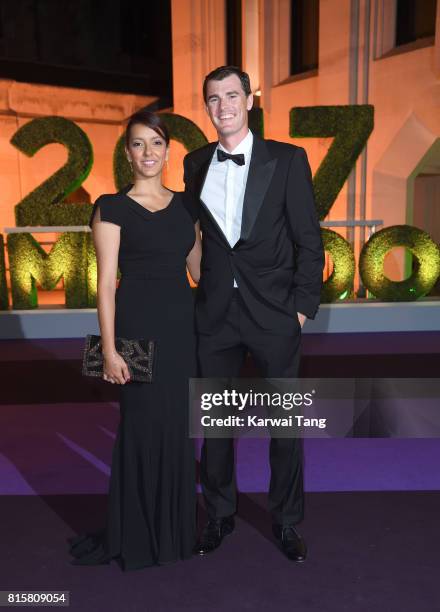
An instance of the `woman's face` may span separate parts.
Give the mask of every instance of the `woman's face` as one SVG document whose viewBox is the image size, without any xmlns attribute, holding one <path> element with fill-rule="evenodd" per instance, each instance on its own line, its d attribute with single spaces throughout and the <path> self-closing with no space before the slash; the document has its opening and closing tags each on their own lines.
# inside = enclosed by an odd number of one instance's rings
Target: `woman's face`
<svg viewBox="0 0 440 612">
<path fill-rule="evenodd" d="M 130 134 L 129 143 L 126 149 L 127 158 L 132 164 L 133 173 L 135 178 L 149 178 L 157 175 L 162 172 L 163 166 L 168 157 L 168 149 L 165 139 L 152 129 L 142 124 L 136 124 L 131 127 Z"/>
</svg>

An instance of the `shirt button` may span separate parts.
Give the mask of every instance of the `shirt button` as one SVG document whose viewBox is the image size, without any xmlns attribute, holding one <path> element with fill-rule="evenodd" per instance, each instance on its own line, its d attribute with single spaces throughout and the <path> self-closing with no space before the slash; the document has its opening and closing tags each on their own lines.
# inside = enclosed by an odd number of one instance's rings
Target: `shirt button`
<svg viewBox="0 0 440 612">
<path fill-rule="evenodd" d="M 235 255 L 235 253 L 232 249 L 230 252 L 230 255 L 231 257 Z"/>
</svg>

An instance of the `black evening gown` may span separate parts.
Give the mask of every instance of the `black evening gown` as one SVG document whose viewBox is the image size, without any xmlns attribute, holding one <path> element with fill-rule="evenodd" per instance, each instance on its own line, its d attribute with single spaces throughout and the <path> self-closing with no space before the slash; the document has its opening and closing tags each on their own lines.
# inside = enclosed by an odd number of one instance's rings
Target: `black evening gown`
<svg viewBox="0 0 440 612">
<path fill-rule="evenodd" d="M 124 571 L 189 558 L 195 542 L 196 498 L 194 445 L 188 434 L 188 378 L 196 376 L 196 357 L 193 296 L 186 274 L 186 257 L 195 242 L 194 213 L 184 193 L 175 192 L 168 207 L 153 214 L 129 196 L 130 186 L 116 194 L 101 196 L 96 202 L 91 218 L 99 206 L 102 220 L 121 226 L 119 257 L 121 279 L 116 293 L 115 336 L 132 339 L 141 338 L 156 340 L 157 348 L 152 383 L 130 383 L 120 386 L 120 421 L 113 451 L 106 526 L 101 532 L 68 538 L 74 565 L 87 565 L 107 563 L 114 558 Z"/>
</svg>

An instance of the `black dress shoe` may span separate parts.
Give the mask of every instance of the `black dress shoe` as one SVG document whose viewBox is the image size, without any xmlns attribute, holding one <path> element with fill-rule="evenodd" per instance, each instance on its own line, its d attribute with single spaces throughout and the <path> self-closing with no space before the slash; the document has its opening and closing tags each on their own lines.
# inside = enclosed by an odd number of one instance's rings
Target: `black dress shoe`
<svg viewBox="0 0 440 612">
<path fill-rule="evenodd" d="M 194 554 L 203 555 L 213 551 L 219 547 L 224 537 L 230 534 L 234 530 L 235 524 L 234 517 L 232 516 L 216 519 L 210 519 L 207 524 L 202 533 L 202 535 L 199 541 L 194 548 Z"/>
<path fill-rule="evenodd" d="M 274 523 L 273 528 L 273 533 L 279 542 L 281 549 L 288 559 L 298 562 L 303 562 L 306 558 L 307 550 L 305 542 L 293 526 L 282 526 Z"/>
</svg>

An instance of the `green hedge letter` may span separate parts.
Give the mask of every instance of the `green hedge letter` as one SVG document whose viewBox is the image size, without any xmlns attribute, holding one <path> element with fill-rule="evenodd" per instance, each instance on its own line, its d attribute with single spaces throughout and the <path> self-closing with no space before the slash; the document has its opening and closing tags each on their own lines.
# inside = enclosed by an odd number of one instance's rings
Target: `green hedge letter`
<svg viewBox="0 0 440 612">
<path fill-rule="evenodd" d="M 338 299 L 346 292 L 350 293 L 352 289 L 355 270 L 355 260 L 352 248 L 348 242 L 341 236 L 337 233 L 324 227 L 321 231 L 324 248 L 331 256 L 333 261 L 333 270 L 331 275 L 323 285 L 321 296 L 321 302 L 331 302 Z"/>
<path fill-rule="evenodd" d="M 30 233 L 13 233 L 8 236 L 8 251 L 10 266 L 13 308 L 18 309 L 29 309 L 38 307 L 36 282 L 45 290 L 53 290 L 63 276 L 65 289 L 65 305 L 69 308 L 82 308 L 87 307 L 87 232 L 65 232 L 59 238 L 48 255 Z"/>
<path fill-rule="evenodd" d="M 57 143 L 64 145 L 68 151 L 68 159 L 65 165 L 43 183 L 31 192 L 20 202 L 16 205 L 15 212 L 17 226 L 58 225 L 82 225 L 87 224 L 90 217 L 92 206 L 87 203 L 65 203 L 64 199 L 81 185 L 90 172 L 93 162 L 93 152 L 91 144 L 85 132 L 73 122 L 61 117 L 45 117 L 32 120 L 19 129 L 11 139 L 11 143 L 23 153 L 30 157 L 48 144 Z"/>
<path fill-rule="evenodd" d="M 4 245 L 4 241 L 3 236 L 4 235 L 0 234 L 0 310 L 7 310 L 9 306 L 8 291 L 7 292 L 6 274 L 5 258 Z"/>
<path fill-rule="evenodd" d="M 405 225 L 398 225 L 385 228 L 374 234 L 364 246 L 360 254 L 359 269 L 364 286 L 378 298 L 389 301 L 412 301 L 429 293 L 440 275 L 440 249 L 427 233 L 416 227 Z M 386 254 L 395 247 L 404 247 L 412 253 L 417 262 L 416 268 L 409 278 L 402 281 L 392 281 L 383 274 L 383 265 Z"/>
</svg>

